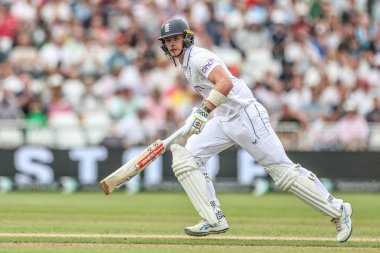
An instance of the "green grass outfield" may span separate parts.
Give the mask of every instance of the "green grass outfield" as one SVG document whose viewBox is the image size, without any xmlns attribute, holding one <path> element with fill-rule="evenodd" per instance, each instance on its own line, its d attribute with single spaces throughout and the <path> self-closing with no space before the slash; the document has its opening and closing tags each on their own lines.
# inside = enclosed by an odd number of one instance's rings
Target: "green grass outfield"
<svg viewBox="0 0 380 253">
<path fill-rule="evenodd" d="M 55 252 L 108 252 L 150 252 L 154 253 L 169 252 L 316 252 L 380 252 L 380 193 L 366 194 L 336 193 L 335 195 L 352 203 L 354 211 L 354 232 L 349 242 L 341 244 L 335 242 L 335 229 L 327 217 L 321 215 L 292 196 L 284 193 L 272 193 L 257 198 L 248 193 L 219 193 L 219 198 L 230 225 L 230 230 L 225 234 L 199 238 L 187 237 L 183 232 L 183 227 L 193 224 L 199 219 L 189 201 L 183 192 L 169 193 L 142 193 L 135 195 L 129 195 L 119 191 L 106 197 L 101 191 L 78 193 L 70 195 L 47 192 L 14 192 L 0 195 L 0 252 Z"/>
</svg>

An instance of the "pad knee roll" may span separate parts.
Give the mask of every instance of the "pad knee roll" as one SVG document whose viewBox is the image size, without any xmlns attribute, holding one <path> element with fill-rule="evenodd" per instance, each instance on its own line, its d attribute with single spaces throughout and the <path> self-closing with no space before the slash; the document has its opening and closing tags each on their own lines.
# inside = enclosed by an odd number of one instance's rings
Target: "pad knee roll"
<svg viewBox="0 0 380 253">
<path fill-rule="evenodd" d="M 273 179 L 277 187 L 281 190 L 290 192 L 310 206 L 325 215 L 335 218 L 341 216 L 340 212 L 336 209 L 324 198 L 317 188 L 312 180 L 305 176 L 299 174 L 298 171 L 301 165 L 297 165 L 294 167 L 290 167 L 279 165 L 272 166 L 266 167 L 266 170 L 270 175 Z"/>
<path fill-rule="evenodd" d="M 208 194 L 206 178 L 198 168 L 198 166 L 194 158 L 188 150 L 181 146 L 177 144 L 171 145 L 171 149 L 173 156 L 173 162 L 172 167 L 175 175 L 191 201 L 194 207 L 202 218 L 206 220 L 213 225 L 219 222 L 218 221 L 213 209 L 208 199 Z"/>
</svg>

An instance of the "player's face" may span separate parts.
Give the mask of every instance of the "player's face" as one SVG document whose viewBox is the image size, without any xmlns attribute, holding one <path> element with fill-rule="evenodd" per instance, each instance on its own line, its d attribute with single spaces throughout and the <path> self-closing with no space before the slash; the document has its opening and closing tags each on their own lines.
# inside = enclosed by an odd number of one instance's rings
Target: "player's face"
<svg viewBox="0 0 380 253">
<path fill-rule="evenodd" d="M 175 57 L 179 55 L 180 54 L 183 47 L 183 36 L 181 35 L 175 35 L 164 39 L 165 44 L 167 47 L 171 56 Z"/>
</svg>

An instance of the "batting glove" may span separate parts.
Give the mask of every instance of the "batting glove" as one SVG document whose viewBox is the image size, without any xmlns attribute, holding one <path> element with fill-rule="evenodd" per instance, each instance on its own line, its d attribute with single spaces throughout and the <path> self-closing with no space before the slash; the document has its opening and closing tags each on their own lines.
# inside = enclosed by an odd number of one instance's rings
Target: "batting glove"
<svg viewBox="0 0 380 253">
<path fill-rule="evenodd" d="M 182 136 L 189 136 L 194 134 L 198 134 L 204 129 L 205 125 L 207 122 L 207 118 L 209 114 L 208 112 L 201 108 L 194 107 L 190 116 L 186 119 L 184 129 Z"/>
</svg>

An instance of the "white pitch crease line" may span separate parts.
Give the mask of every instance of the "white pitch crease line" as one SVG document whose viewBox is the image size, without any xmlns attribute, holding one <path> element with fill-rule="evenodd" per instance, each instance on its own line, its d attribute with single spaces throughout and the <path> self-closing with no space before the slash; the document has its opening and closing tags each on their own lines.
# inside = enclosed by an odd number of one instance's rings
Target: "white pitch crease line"
<svg viewBox="0 0 380 253">
<path fill-rule="evenodd" d="M 76 238 L 117 238 L 136 239 L 140 238 L 165 239 L 197 239 L 208 238 L 218 240 L 241 240 L 245 241 L 252 240 L 268 240 L 273 241 L 277 240 L 294 241 L 335 241 L 335 238 L 321 237 L 308 237 L 286 236 L 244 236 L 222 235 L 210 235 L 206 237 L 193 237 L 185 235 L 176 235 L 170 234 L 166 235 L 150 234 L 98 234 L 64 233 L 8 233 L 4 232 L 0 233 L 0 237 L 44 237 L 49 238 L 56 237 L 61 238 L 65 237 Z M 380 242 L 380 237 L 352 237 L 348 240 L 351 242 Z"/>
</svg>

